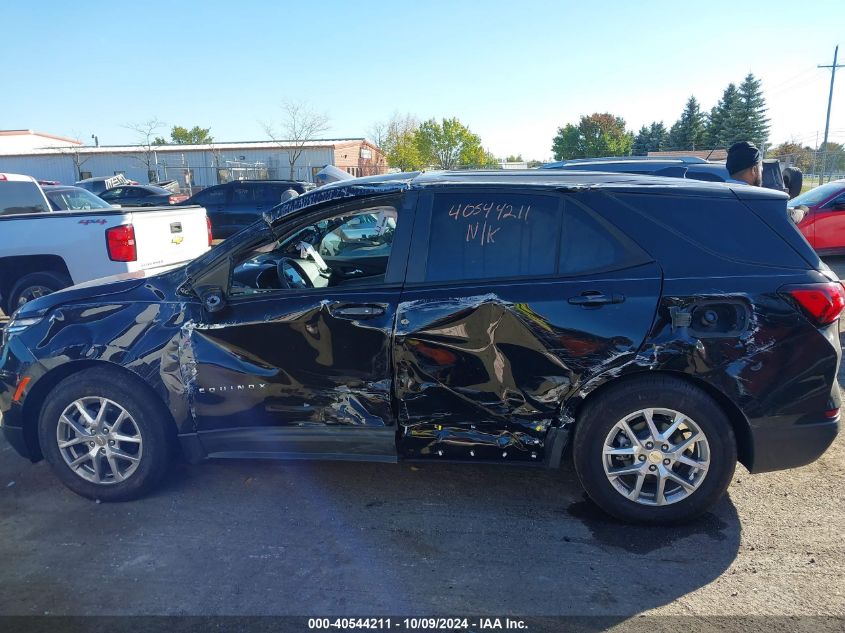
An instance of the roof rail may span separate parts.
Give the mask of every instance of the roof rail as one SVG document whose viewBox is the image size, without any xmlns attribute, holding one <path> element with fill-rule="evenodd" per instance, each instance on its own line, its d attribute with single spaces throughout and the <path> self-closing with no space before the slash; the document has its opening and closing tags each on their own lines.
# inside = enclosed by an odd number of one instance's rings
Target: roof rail
<svg viewBox="0 0 845 633">
<path fill-rule="evenodd" d="M 561 161 L 557 164 L 569 164 L 599 162 L 642 161 L 676 161 L 685 164 L 697 164 L 709 162 L 704 159 L 694 156 L 686 156 L 667 155 L 663 156 L 618 156 L 602 157 L 578 158 Z"/>
</svg>

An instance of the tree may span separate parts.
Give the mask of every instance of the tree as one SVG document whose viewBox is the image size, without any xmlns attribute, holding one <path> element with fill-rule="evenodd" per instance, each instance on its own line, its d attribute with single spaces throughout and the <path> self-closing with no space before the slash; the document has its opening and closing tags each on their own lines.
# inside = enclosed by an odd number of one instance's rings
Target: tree
<svg viewBox="0 0 845 633">
<path fill-rule="evenodd" d="M 709 149 L 726 148 L 732 144 L 736 135 L 735 120 L 738 92 L 734 83 L 730 83 L 724 91 L 721 99 L 710 111 L 709 119 L 704 137 L 704 143 Z"/>
<path fill-rule="evenodd" d="M 625 129 L 625 120 L 608 113 L 595 113 L 588 116 L 582 116 L 577 126 L 570 124 L 558 129 L 558 133 L 553 140 L 552 150 L 556 160 L 563 160 L 575 158 L 630 155 L 634 140 L 634 135 Z"/>
<path fill-rule="evenodd" d="M 694 96 L 690 96 L 679 119 L 670 129 L 668 143 L 671 150 L 690 150 L 701 149 L 703 145 L 705 126 L 705 118 L 700 109 L 699 104 Z"/>
<path fill-rule="evenodd" d="M 166 125 L 161 121 L 155 117 L 147 121 L 139 123 L 132 123 L 122 126 L 136 133 L 136 143 L 141 147 L 141 155 L 134 157 L 140 162 L 145 165 L 149 182 L 158 182 L 154 147 L 163 144 L 160 137 L 155 136 L 157 131 Z"/>
<path fill-rule="evenodd" d="M 389 121 L 375 124 L 370 131 L 378 130 L 374 136 L 382 136 L 381 143 L 377 143 L 384 153 L 389 166 L 404 171 L 415 171 L 423 168 L 423 163 L 416 144 L 416 133 L 419 127 L 417 119 L 410 114 L 402 116 L 395 112 Z"/>
<path fill-rule="evenodd" d="M 819 149 L 819 154 L 818 171 L 823 175 L 837 174 L 845 171 L 845 146 L 838 143 L 829 141 L 828 143 L 821 143 Z"/>
<path fill-rule="evenodd" d="M 519 155 L 510 155 L 505 158 L 505 162 L 517 162 L 515 163 L 523 162 L 523 159 L 521 154 L 517 154 Z"/>
<path fill-rule="evenodd" d="M 668 142 L 668 133 L 663 122 L 653 122 L 648 126 L 643 125 L 634 139 L 632 150 L 633 155 L 644 156 L 653 151 L 661 151 L 667 148 Z"/>
<path fill-rule="evenodd" d="M 732 109 L 731 123 L 733 127 L 733 133 L 728 145 L 740 140 L 748 140 L 762 148 L 768 140 L 769 128 L 769 120 L 766 116 L 767 109 L 761 87 L 761 81 L 755 78 L 753 74 L 749 73 L 740 85 L 737 91 L 737 98 Z"/>
<path fill-rule="evenodd" d="M 210 128 L 202 128 L 195 126 L 189 130 L 180 126 L 174 126 L 171 130 L 171 138 L 174 144 L 208 144 L 212 143 L 214 139 L 210 134 Z"/>
<path fill-rule="evenodd" d="M 282 104 L 282 118 L 278 132 L 270 123 L 264 123 L 263 126 L 266 134 L 283 149 L 287 150 L 288 160 L 290 168 L 289 178 L 294 180 L 294 165 L 302 153 L 306 143 L 315 139 L 329 129 L 329 119 L 326 114 L 317 112 L 302 102 L 287 101 Z"/>
<path fill-rule="evenodd" d="M 490 166 L 498 163 L 493 156 L 482 147 L 480 137 L 473 133 L 456 118 L 444 119 L 439 123 L 434 118 L 424 122 L 420 125 L 415 134 L 416 146 L 423 164 L 435 166 L 440 169 L 454 169 L 458 167 L 469 167 Z"/>
<path fill-rule="evenodd" d="M 802 146 L 794 141 L 788 141 L 776 146 L 767 152 L 768 157 L 775 158 L 785 162 L 791 162 L 804 172 L 808 172 L 812 170 L 813 164 L 814 152 L 810 147 Z"/>
</svg>

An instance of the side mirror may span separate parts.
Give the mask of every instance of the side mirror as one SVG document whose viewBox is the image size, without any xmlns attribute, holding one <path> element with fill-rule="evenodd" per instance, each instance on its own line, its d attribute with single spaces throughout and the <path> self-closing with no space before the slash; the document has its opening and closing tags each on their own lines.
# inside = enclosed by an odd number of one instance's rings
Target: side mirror
<svg viewBox="0 0 845 633">
<path fill-rule="evenodd" d="M 226 305 L 224 294 L 221 288 L 217 287 L 213 287 L 205 290 L 201 297 L 201 301 L 204 308 L 208 313 L 213 314 L 222 311 Z"/>
</svg>

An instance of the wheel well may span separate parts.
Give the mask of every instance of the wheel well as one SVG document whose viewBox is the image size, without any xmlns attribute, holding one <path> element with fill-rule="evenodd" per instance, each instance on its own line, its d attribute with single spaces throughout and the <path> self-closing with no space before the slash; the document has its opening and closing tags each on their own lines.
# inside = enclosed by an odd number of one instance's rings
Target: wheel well
<svg viewBox="0 0 845 633">
<path fill-rule="evenodd" d="M 586 398 L 577 405 L 573 415 L 576 423 L 581 412 L 587 404 L 593 401 L 609 388 L 645 377 L 650 377 L 662 374 L 683 380 L 699 388 L 713 398 L 728 418 L 733 428 L 737 444 L 737 453 L 739 462 L 750 469 L 753 459 L 753 445 L 749 423 L 743 412 L 723 393 L 708 383 L 694 376 L 681 372 L 656 370 L 636 372 L 608 381 L 589 393 Z"/>
<path fill-rule="evenodd" d="M 121 366 L 102 361 L 90 360 L 80 360 L 66 363 L 50 371 L 39 379 L 28 393 L 24 401 L 22 413 L 24 438 L 33 461 L 38 461 L 43 458 L 38 437 L 38 423 L 41 412 L 50 392 L 64 379 L 74 374 L 87 369 L 102 367 L 107 368 L 111 372 L 120 373 L 138 385 L 139 390 L 145 391 L 150 401 L 160 403 L 162 414 L 166 413 L 169 430 L 175 438 L 175 423 L 169 411 L 155 391 L 135 374 Z"/>
<path fill-rule="evenodd" d="M 47 254 L 41 255 L 13 256 L 0 259 L 0 298 L 5 306 L 14 285 L 25 275 L 36 272 L 50 272 L 59 273 L 71 278 L 66 264 L 60 256 Z"/>
</svg>

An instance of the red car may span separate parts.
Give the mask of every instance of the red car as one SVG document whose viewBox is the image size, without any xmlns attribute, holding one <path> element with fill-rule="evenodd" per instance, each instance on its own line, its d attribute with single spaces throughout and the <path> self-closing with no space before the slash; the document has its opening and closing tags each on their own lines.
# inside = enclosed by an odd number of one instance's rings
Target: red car
<svg viewBox="0 0 845 633">
<path fill-rule="evenodd" d="M 793 208 L 800 206 L 806 207 L 807 211 L 805 217 L 798 224 L 799 229 L 814 249 L 821 255 L 838 255 L 845 254 L 845 179 L 840 179 L 814 188 L 794 198 L 788 202 L 788 207 Z"/>
</svg>

